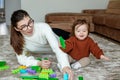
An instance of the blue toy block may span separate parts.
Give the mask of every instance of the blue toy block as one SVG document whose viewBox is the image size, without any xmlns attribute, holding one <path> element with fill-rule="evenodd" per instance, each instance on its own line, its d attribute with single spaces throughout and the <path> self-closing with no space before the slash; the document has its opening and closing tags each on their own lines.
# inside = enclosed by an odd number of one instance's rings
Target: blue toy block
<svg viewBox="0 0 120 80">
<path fill-rule="evenodd" d="M 63 78 L 63 80 L 68 80 L 68 73 L 64 73 Z"/>
<path fill-rule="evenodd" d="M 27 73 L 27 70 L 23 69 L 21 69 L 20 72 L 22 74 Z"/>
</svg>

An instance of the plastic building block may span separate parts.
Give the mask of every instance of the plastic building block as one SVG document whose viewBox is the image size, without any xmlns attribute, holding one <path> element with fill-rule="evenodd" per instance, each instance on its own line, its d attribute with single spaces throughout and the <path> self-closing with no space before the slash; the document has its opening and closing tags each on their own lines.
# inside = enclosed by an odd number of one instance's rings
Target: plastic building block
<svg viewBox="0 0 120 80">
<path fill-rule="evenodd" d="M 20 69 L 26 69 L 28 67 L 24 66 L 19 66 Z"/>
<path fill-rule="evenodd" d="M 21 69 L 20 72 L 22 74 L 27 73 L 27 70 L 23 69 Z"/>
<path fill-rule="evenodd" d="M 54 74 L 50 74 L 51 79 L 52 78 L 54 78 L 58 75 Z"/>
<path fill-rule="evenodd" d="M 40 79 L 36 79 L 39 80 L 49 80 L 44 78 L 38 78 Z"/>
<path fill-rule="evenodd" d="M 44 60 L 48 60 L 48 58 L 44 58 Z"/>
<path fill-rule="evenodd" d="M 5 70 L 9 69 L 9 66 L 7 65 L 3 66 L 0 66 L 0 72 L 1 70 Z"/>
<path fill-rule="evenodd" d="M 42 59 L 41 58 L 37 58 L 37 60 L 42 61 Z"/>
<path fill-rule="evenodd" d="M 83 80 L 83 76 L 79 76 L 78 78 L 79 80 Z"/>
<path fill-rule="evenodd" d="M 25 79 L 38 79 L 40 77 L 36 76 L 20 76 L 20 78 Z"/>
<path fill-rule="evenodd" d="M 42 68 L 39 66 L 31 66 L 31 69 L 37 71 L 35 72 L 40 72 Z"/>
<path fill-rule="evenodd" d="M 56 77 L 56 76 L 53 71 L 52 69 L 42 69 L 41 73 L 39 75 L 40 78 L 43 78 L 48 79 L 52 73 L 53 75 L 54 73 L 54 77 Z"/>
<path fill-rule="evenodd" d="M 60 80 L 57 78 L 50 78 L 47 80 Z"/>
<path fill-rule="evenodd" d="M 19 77 L 23 79 L 21 80 L 47 80 L 49 79 L 41 78 L 37 77 L 39 76 L 21 76 Z"/>
<path fill-rule="evenodd" d="M 33 79 L 22 79 L 22 80 L 33 80 Z M 34 79 L 35 80 L 35 79 Z"/>
<path fill-rule="evenodd" d="M 64 73 L 63 78 L 63 80 L 68 80 L 68 74 L 66 73 Z"/>
<path fill-rule="evenodd" d="M 0 66 L 5 66 L 6 65 L 6 61 L 0 61 Z"/>
<path fill-rule="evenodd" d="M 52 69 L 42 69 L 41 73 L 44 72 L 48 73 L 49 74 L 53 74 L 54 73 Z"/>
<path fill-rule="evenodd" d="M 36 74 L 36 71 L 31 69 L 32 68 L 27 68 L 29 69 L 26 69 L 29 74 Z"/>
<path fill-rule="evenodd" d="M 41 72 L 39 75 L 39 78 L 43 78 L 48 79 L 49 78 L 49 74 L 45 72 Z"/>
<path fill-rule="evenodd" d="M 65 41 L 61 35 L 59 39 L 60 41 L 61 46 L 64 50 L 66 46 Z"/>
<path fill-rule="evenodd" d="M 13 72 L 11 73 L 15 74 L 19 73 L 20 69 L 19 68 L 11 71 Z"/>
</svg>

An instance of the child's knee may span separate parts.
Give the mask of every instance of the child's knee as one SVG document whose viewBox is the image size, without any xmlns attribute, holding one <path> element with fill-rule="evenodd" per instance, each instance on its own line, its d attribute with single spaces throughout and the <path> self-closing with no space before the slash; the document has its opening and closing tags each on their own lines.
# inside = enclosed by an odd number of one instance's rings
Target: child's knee
<svg viewBox="0 0 120 80">
<path fill-rule="evenodd" d="M 80 58 L 79 62 L 81 65 L 81 67 L 84 67 L 90 64 L 90 60 L 89 57 L 85 57 L 81 59 Z"/>
</svg>

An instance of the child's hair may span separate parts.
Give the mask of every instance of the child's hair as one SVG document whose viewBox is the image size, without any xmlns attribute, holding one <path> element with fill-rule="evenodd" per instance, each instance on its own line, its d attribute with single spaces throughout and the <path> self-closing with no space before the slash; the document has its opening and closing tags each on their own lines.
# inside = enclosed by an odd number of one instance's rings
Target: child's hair
<svg viewBox="0 0 120 80">
<path fill-rule="evenodd" d="M 21 33 L 20 32 L 15 30 L 16 27 L 17 29 L 17 23 L 25 17 L 28 16 L 29 18 L 29 15 L 26 11 L 22 10 L 18 10 L 14 12 L 13 13 L 11 17 L 11 30 L 10 43 L 13 48 L 18 55 L 21 54 L 22 54 L 24 42 L 24 39 Z"/>
<path fill-rule="evenodd" d="M 84 24 L 88 25 L 88 32 L 89 34 L 89 30 L 90 24 L 84 19 L 79 19 L 75 21 L 72 26 L 72 31 L 70 35 L 70 36 L 74 36 L 75 34 L 75 28 L 77 25 L 81 25 L 80 26 Z"/>
</svg>

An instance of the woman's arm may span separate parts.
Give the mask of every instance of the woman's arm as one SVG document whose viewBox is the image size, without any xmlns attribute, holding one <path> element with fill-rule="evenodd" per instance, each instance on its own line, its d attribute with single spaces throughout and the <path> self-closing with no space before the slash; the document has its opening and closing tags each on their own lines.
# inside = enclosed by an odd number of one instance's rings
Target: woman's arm
<svg viewBox="0 0 120 80">
<path fill-rule="evenodd" d="M 44 33 L 45 36 L 53 51 L 56 55 L 58 62 L 61 66 L 61 70 L 62 69 L 67 66 L 70 67 L 70 64 L 69 63 L 67 54 L 65 53 L 60 49 L 58 44 L 59 40 L 60 39 L 57 39 L 55 35 L 49 25 L 45 24 L 44 29 L 45 30 Z M 63 59 L 64 59 L 64 60 L 63 61 Z"/>
<path fill-rule="evenodd" d="M 38 64 L 39 61 L 37 60 L 32 56 L 28 56 L 26 55 L 27 53 L 26 49 L 25 51 L 24 49 L 21 55 L 18 55 L 16 54 L 19 64 L 27 66 L 33 66 L 34 64 L 34 66 Z"/>
<path fill-rule="evenodd" d="M 63 73 L 66 72 L 69 74 L 69 80 L 73 80 L 73 79 L 74 75 L 73 77 L 74 74 L 70 67 L 70 64 L 69 63 L 67 54 L 65 53 L 60 49 L 58 44 L 59 40 L 59 38 L 57 41 L 57 37 L 56 39 L 55 35 L 51 29 L 49 25 L 46 25 L 46 28 L 44 25 L 44 31 L 45 29 L 44 33 L 45 32 L 44 34 L 53 51 L 56 55 L 58 62 L 60 65 L 61 70 Z M 64 60 L 63 61 L 63 59 L 64 59 Z"/>
</svg>

